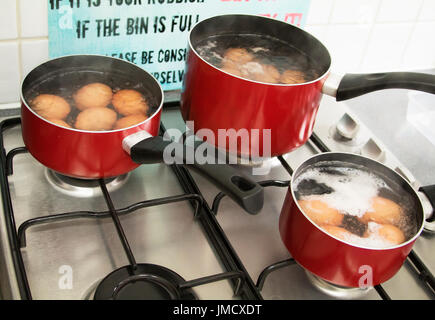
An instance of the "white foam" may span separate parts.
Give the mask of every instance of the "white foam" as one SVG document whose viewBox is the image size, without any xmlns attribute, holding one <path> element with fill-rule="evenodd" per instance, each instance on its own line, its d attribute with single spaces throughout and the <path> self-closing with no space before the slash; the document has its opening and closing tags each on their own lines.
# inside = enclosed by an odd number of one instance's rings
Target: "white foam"
<svg viewBox="0 0 435 320">
<path fill-rule="evenodd" d="M 252 61 L 250 61 L 240 66 L 240 69 L 243 75 L 256 74 L 264 74 L 264 70 L 262 65 L 260 63 Z"/>
<path fill-rule="evenodd" d="M 254 47 L 256 48 L 251 48 L 251 50 L 255 53 L 264 51 L 262 52 L 269 52 L 270 50 L 266 48 L 260 47 Z"/>
<path fill-rule="evenodd" d="M 324 184 L 335 190 L 331 194 L 311 195 L 302 197 L 303 200 L 320 200 L 326 203 L 331 207 L 336 209 L 343 213 L 358 217 L 362 217 L 366 212 L 372 209 L 372 199 L 376 197 L 380 188 L 388 188 L 387 184 L 380 178 L 368 172 L 354 168 L 334 167 L 333 169 L 344 174 L 344 175 L 331 174 L 326 172 L 321 172 L 320 168 L 311 168 L 301 174 L 295 181 L 296 191 L 299 183 L 303 180 L 307 179 L 311 179 Z"/>
<path fill-rule="evenodd" d="M 383 238 L 376 234 L 372 234 L 368 237 L 365 238 L 357 236 L 357 235 L 349 233 L 344 236 L 343 240 L 347 242 L 352 244 L 370 248 L 384 248 L 393 247 L 395 244 L 392 243 Z"/>
<path fill-rule="evenodd" d="M 202 56 L 209 56 L 207 55 L 211 52 L 214 52 L 214 50 L 211 50 L 217 47 L 217 45 L 216 41 L 214 41 L 208 40 L 206 44 L 202 46 L 197 48 L 198 53 Z"/>
<path fill-rule="evenodd" d="M 224 60 L 222 56 L 215 52 L 211 52 L 212 57 L 213 57 L 219 60 Z"/>
</svg>

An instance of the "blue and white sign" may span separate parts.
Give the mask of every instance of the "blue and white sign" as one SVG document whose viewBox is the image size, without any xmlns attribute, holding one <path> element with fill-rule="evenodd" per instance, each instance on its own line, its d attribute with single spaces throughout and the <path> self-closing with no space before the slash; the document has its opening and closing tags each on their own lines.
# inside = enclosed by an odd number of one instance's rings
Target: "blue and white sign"
<svg viewBox="0 0 435 320">
<path fill-rule="evenodd" d="M 195 23 L 209 17 L 220 14 L 237 13 L 254 14 L 268 16 L 303 27 L 309 6 L 310 0 L 48 0 L 49 48 L 50 58 L 73 54 L 99 54 L 121 58 L 135 63 L 154 75 L 160 82 L 164 90 L 175 90 L 181 88 L 184 72 L 188 33 Z"/>
</svg>

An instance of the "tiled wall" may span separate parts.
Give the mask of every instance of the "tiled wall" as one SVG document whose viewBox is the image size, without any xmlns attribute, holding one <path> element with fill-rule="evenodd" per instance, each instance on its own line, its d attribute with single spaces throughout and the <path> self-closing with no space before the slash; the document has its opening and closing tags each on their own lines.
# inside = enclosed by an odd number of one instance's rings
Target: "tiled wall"
<svg viewBox="0 0 435 320">
<path fill-rule="evenodd" d="M 342 72 L 367 72 L 397 70 L 410 70 L 429 69 L 435 67 L 435 41 L 433 41 L 435 32 L 435 0 L 311 0 L 311 7 L 307 19 L 305 29 L 313 34 L 327 46 L 332 56 L 333 62 L 333 69 Z"/>
<path fill-rule="evenodd" d="M 311 0 L 311 5 L 308 15 L 305 28 L 321 40 L 328 48 L 333 58 L 333 70 L 340 72 L 362 72 L 396 70 L 414 70 L 435 68 L 435 0 Z M 0 0 L 0 109 L 18 107 L 20 80 L 35 66 L 48 59 L 47 14 L 47 0 Z"/>
<path fill-rule="evenodd" d="M 47 0 L 0 0 L 0 108 L 12 108 L 18 106 L 21 79 L 35 66 L 48 59 Z"/>
</svg>

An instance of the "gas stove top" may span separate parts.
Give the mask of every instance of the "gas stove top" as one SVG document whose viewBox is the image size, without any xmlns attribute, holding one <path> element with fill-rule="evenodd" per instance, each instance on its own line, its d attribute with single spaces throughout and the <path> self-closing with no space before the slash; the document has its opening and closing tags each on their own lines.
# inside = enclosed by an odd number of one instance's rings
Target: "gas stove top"
<svg viewBox="0 0 435 320">
<path fill-rule="evenodd" d="M 254 176 L 265 188 L 265 206 L 258 215 L 249 215 L 204 178 L 183 167 L 160 164 L 142 166 L 127 175 L 104 181 L 85 182 L 60 176 L 41 165 L 23 147 L 19 118 L 11 118 L 3 122 L 2 185 L 3 205 L 0 220 L 1 254 L 0 263 L 0 287 L 2 299 L 29 299 L 158 298 L 199 299 L 434 299 L 435 258 L 431 251 L 435 243 L 433 223 L 427 222 L 425 230 L 417 241 L 413 250 L 398 274 L 382 285 L 367 289 L 350 289 L 333 286 L 307 272 L 292 259 L 281 240 L 278 228 L 278 219 L 293 169 L 309 157 L 319 152 L 340 151 L 359 153 L 383 162 L 403 175 L 418 189 L 420 183 L 413 175 L 371 132 L 346 105 L 324 97 L 316 120 L 315 133 L 305 145 L 288 154 L 265 161 L 262 165 L 269 169 L 267 174 Z M 162 128 L 186 129 L 176 103 L 166 103 L 162 117 Z M 252 166 L 235 166 L 241 171 L 252 173 Z M 433 221 L 428 208 L 427 220 Z"/>
</svg>

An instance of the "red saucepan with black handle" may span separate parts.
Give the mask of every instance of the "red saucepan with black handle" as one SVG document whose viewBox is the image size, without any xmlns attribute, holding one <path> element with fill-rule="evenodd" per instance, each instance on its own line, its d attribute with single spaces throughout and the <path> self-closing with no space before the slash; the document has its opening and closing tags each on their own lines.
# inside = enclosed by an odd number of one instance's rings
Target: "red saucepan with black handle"
<svg viewBox="0 0 435 320">
<path fill-rule="evenodd" d="M 303 162 L 294 172 L 281 212 L 279 222 L 279 230 L 283 242 L 297 263 L 313 274 L 330 283 L 346 287 L 362 287 L 373 286 L 383 283 L 395 275 L 401 267 L 423 229 L 425 218 L 421 201 L 417 193 L 407 181 L 395 171 L 376 161 L 362 156 L 346 153 L 329 152 L 316 155 Z M 355 175 L 344 175 L 351 169 L 357 169 L 369 176 L 374 176 L 382 181 L 376 195 L 367 202 L 367 211 L 362 210 L 358 215 L 351 215 L 346 211 L 337 211 L 330 206 L 325 204 L 338 189 L 334 190 L 333 179 L 338 179 L 344 183 L 353 179 L 361 179 L 364 183 L 360 188 L 344 189 L 348 202 L 349 194 L 353 193 L 352 214 L 356 213 L 368 189 L 365 185 L 370 183 Z M 313 179 L 308 179 L 303 174 L 316 168 L 325 174 L 323 179 L 318 175 L 312 175 Z M 339 202 L 333 203 L 339 207 L 343 204 Z M 435 195 L 432 191 L 428 193 L 431 197 Z"/>
<path fill-rule="evenodd" d="M 331 57 L 326 47 L 309 33 L 295 26 L 276 20 L 265 17 L 248 15 L 221 15 L 201 21 L 191 30 L 189 37 L 189 52 L 187 61 L 184 88 L 182 95 L 182 113 L 185 121 L 194 121 L 195 132 L 205 128 L 212 130 L 217 136 L 220 129 L 233 129 L 237 132 L 248 130 L 252 142 L 249 148 L 243 147 L 239 144 L 235 145 L 223 140 L 215 141 L 216 146 L 243 156 L 275 156 L 284 154 L 304 144 L 312 133 L 316 115 L 323 93 L 336 97 L 337 101 L 348 99 L 377 90 L 392 88 L 405 88 L 435 93 L 435 76 L 421 73 L 401 72 L 366 74 L 348 74 L 342 77 L 330 73 Z M 242 38 L 246 35 L 257 35 L 260 43 L 262 38 L 272 38 L 281 42 L 282 46 L 290 46 L 315 64 L 315 76 L 299 83 L 268 83 L 258 80 L 249 79 L 231 72 L 229 68 L 211 63 L 213 56 L 208 60 L 198 50 L 205 40 L 210 39 L 210 45 L 205 54 L 216 49 L 212 44 L 221 36 L 229 36 Z M 252 129 L 260 130 L 260 138 L 265 130 L 270 130 L 270 146 L 253 134 Z M 252 51 L 262 50 L 261 45 L 253 42 Z M 232 48 L 238 48 L 237 42 L 233 41 Z"/>
<path fill-rule="evenodd" d="M 95 55 L 73 55 L 50 60 L 31 71 L 23 81 L 21 97 L 22 132 L 25 145 L 31 154 L 43 165 L 66 176 L 83 179 L 97 179 L 118 176 L 133 170 L 143 163 L 156 163 L 164 161 L 165 148 L 175 143 L 158 136 L 163 103 L 163 92 L 157 81 L 148 73 L 134 64 L 118 59 Z M 73 127 L 78 111 L 72 97 L 77 90 L 91 83 L 102 83 L 117 91 L 124 89 L 139 92 L 149 105 L 148 118 L 138 123 L 119 129 L 112 129 L 96 131 L 78 129 Z M 202 173 L 250 213 L 258 213 L 263 206 L 263 189 L 247 176 L 238 174 L 232 167 L 222 164 L 207 164 L 199 165 L 191 155 L 196 151 L 184 145 L 177 149 L 184 152 L 172 155 L 172 161 L 181 164 L 186 164 L 186 155 L 190 155 L 189 166 Z M 50 98 L 54 95 L 62 96 L 70 105 L 71 111 L 63 120 L 67 122 L 63 125 L 56 121 L 43 117 L 34 110 L 34 99 L 44 94 Z M 59 98 L 44 101 L 44 110 L 56 111 L 66 103 L 58 104 Z M 96 92 L 87 92 L 84 99 L 100 95 Z M 104 108 L 113 109 L 110 102 L 106 102 Z M 85 119 L 91 123 L 102 119 Z M 113 114 L 114 110 L 106 112 Z M 36 110 L 40 110 L 40 104 Z"/>
</svg>

